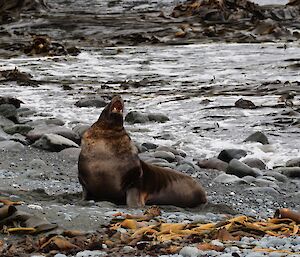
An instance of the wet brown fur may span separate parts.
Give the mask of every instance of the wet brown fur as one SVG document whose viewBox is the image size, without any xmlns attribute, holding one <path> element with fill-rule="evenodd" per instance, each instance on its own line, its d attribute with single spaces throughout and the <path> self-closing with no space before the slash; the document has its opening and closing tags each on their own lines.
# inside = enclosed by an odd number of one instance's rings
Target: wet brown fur
<svg viewBox="0 0 300 257">
<path fill-rule="evenodd" d="M 119 113 L 120 117 L 114 114 L 112 120 L 110 116 L 111 110 L 116 102 L 121 101 L 123 106 L 122 99 L 118 96 L 113 98 L 111 102 L 103 111 L 98 121 L 91 126 L 84 134 L 82 140 L 82 149 L 80 155 L 78 164 L 79 174 L 79 180 L 83 188 L 83 197 L 87 199 L 112 201 L 117 204 L 126 204 L 132 207 L 143 206 L 147 204 L 173 205 L 183 207 L 193 207 L 207 202 L 206 195 L 201 185 L 189 176 L 173 170 L 145 163 L 139 159 L 137 149 L 126 132 L 123 126 L 123 114 Z"/>
</svg>

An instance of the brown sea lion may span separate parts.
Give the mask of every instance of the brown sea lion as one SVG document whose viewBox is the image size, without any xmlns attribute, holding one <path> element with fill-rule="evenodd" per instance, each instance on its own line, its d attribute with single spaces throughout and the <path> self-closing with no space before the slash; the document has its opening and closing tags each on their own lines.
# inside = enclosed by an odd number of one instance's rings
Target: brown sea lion
<svg viewBox="0 0 300 257">
<path fill-rule="evenodd" d="M 193 207 L 207 202 L 206 194 L 200 184 L 190 177 L 177 171 L 148 164 L 140 160 L 138 156 L 138 150 L 128 135 L 123 126 L 123 116 L 124 104 L 121 97 L 115 96 L 102 112 L 99 118 L 84 134 L 82 140 L 81 151 L 78 162 L 79 176 L 79 180 L 83 188 L 83 199 L 104 200 L 113 202 L 117 204 L 126 204 L 131 207 L 140 207 L 146 204 L 173 205 L 183 207 Z"/>
</svg>

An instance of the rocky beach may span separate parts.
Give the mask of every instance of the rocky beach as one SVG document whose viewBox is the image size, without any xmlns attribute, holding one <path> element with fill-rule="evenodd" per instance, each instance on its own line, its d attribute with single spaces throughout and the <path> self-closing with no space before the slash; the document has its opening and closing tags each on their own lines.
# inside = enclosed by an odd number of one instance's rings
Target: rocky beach
<svg viewBox="0 0 300 257">
<path fill-rule="evenodd" d="M 300 119 L 299 82 L 300 53 L 299 49 L 300 7 L 296 0 L 284 5 L 259 5 L 246 1 L 115 1 L 75 1 L 55 0 L 50 3 L 42 1 L 11 1 L 11 6 L 0 0 L 0 200 L 4 200 L 0 213 L 0 256 L 7 256 L 206 256 L 239 257 L 280 256 L 300 256 L 299 219 L 292 217 L 290 223 L 284 220 L 285 209 L 300 213 Z M 116 93 L 125 99 L 125 127 L 139 150 L 139 157 L 149 163 L 178 170 L 198 179 L 208 193 L 208 205 L 187 209 L 171 206 L 160 206 L 159 213 L 149 217 L 146 209 L 132 209 L 107 202 L 84 201 L 81 197 L 82 190 L 77 177 L 77 164 L 82 134 L 99 116 L 103 108 Z M 185 237 L 161 239 L 153 230 L 153 226 L 157 224 L 186 224 L 175 231 L 196 231 L 190 224 L 212 224 L 208 233 Z M 248 227 L 256 222 L 280 222 L 271 219 L 277 210 L 276 220 L 282 218 L 286 230 L 263 231 Z M 244 224 L 229 235 L 216 235 L 213 231 L 220 230 L 225 220 L 229 224 Z M 148 226 L 152 236 L 137 237 L 130 233 L 138 228 Z M 204 247 L 203 243 L 209 243 L 211 248 Z M 132 220 L 137 220 L 138 225 L 132 225 Z M 131 220 L 128 224 L 118 223 Z"/>
</svg>

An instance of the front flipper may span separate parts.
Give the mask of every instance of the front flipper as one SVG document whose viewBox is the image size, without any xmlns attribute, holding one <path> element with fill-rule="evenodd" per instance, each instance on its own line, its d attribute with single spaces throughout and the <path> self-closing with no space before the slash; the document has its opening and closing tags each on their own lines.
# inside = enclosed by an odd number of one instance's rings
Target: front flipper
<svg viewBox="0 0 300 257">
<path fill-rule="evenodd" d="M 142 198 L 142 195 L 139 189 L 137 188 L 131 188 L 126 191 L 126 202 L 127 206 L 134 208 L 141 207 L 145 206 L 145 201 L 143 196 Z"/>
</svg>

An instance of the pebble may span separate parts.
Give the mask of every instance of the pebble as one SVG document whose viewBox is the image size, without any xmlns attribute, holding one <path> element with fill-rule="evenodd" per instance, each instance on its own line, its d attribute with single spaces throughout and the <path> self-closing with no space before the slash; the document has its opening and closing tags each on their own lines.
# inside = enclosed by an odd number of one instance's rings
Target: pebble
<svg viewBox="0 0 300 257">
<path fill-rule="evenodd" d="M 294 158 L 292 159 L 287 161 L 286 164 L 287 167 L 300 167 L 300 158 Z"/>
<path fill-rule="evenodd" d="M 90 127 L 90 125 L 84 124 L 80 124 L 76 125 L 76 126 L 72 128 L 72 131 L 76 133 L 81 139 L 85 131 L 87 131 Z"/>
<path fill-rule="evenodd" d="M 200 255 L 202 251 L 201 252 L 198 248 L 194 247 L 186 246 L 182 248 L 179 253 L 181 255 L 184 257 L 195 257 L 200 256 Z"/>
<path fill-rule="evenodd" d="M 107 104 L 105 100 L 101 98 L 85 98 L 87 99 L 82 99 L 76 102 L 75 105 L 76 106 L 81 108 L 82 107 L 95 107 L 99 108 L 101 107 L 105 107 Z"/>
<path fill-rule="evenodd" d="M 137 111 L 132 111 L 128 113 L 125 117 L 125 121 L 132 124 L 139 123 L 144 123 L 149 122 L 149 119 L 147 115 Z"/>
<path fill-rule="evenodd" d="M 165 122 L 170 120 L 166 115 L 159 113 L 151 113 L 153 114 L 148 114 L 148 119 L 151 121 L 162 123 L 166 123 Z"/>
<path fill-rule="evenodd" d="M 144 142 L 146 143 L 142 143 L 142 146 L 149 150 L 155 149 L 159 146 L 155 144 L 150 142 Z"/>
<path fill-rule="evenodd" d="M 75 257 L 98 257 L 107 256 L 108 254 L 102 251 L 96 250 L 97 251 L 84 250 L 86 251 L 78 252 Z"/>
<path fill-rule="evenodd" d="M 59 254 L 55 254 L 54 257 L 68 257 L 64 254 L 58 253 Z"/>
<path fill-rule="evenodd" d="M 124 252 L 127 253 L 135 252 L 135 249 L 133 247 L 129 246 L 124 246 L 123 249 Z"/>
<path fill-rule="evenodd" d="M 276 171 L 267 171 L 262 175 L 267 176 L 271 176 L 275 178 L 277 180 L 281 182 L 286 182 L 288 180 L 287 176 L 284 175 Z"/>
</svg>

